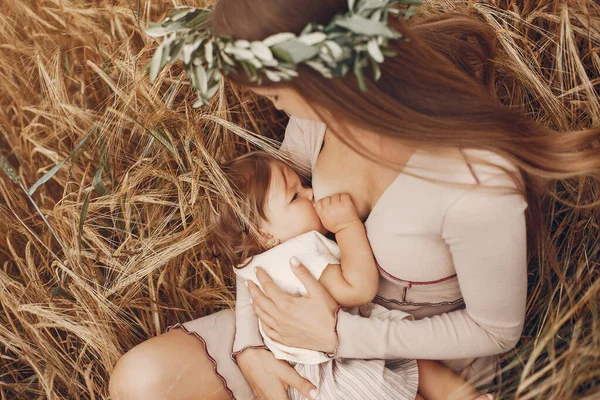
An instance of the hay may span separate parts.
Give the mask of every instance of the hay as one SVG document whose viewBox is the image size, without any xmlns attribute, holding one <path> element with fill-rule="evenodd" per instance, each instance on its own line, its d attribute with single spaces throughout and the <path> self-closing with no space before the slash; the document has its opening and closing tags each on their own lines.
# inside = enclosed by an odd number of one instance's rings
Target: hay
<svg viewBox="0 0 600 400">
<path fill-rule="evenodd" d="M 210 107 L 192 111 L 194 97 L 180 68 L 176 66 L 161 73 L 153 85 L 141 71 L 157 43 L 141 34 L 140 25 L 162 18 L 169 5 L 150 1 L 98 0 L 92 3 L 66 0 L 4 0 L 0 4 L 0 169 L 0 222 L 0 394 L 2 399 L 57 398 L 106 398 L 109 372 L 121 353 L 176 322 L 189 320 L 232 304 L 232 280 L 205 242 L 204 214 L 211 212 L 208 194 L 220 190 L 214 162 L 247 150 L 257 131 L 266 138 L 281 138 L 286 118 L 245 90 L 224 84 Z M 503 398 L 583 399 L 599 391 L 600 343 L 598 259 L 600 223 L 597 210 L 574 210 L 548 199 L 552 236 L 542 255 L 556 249 L 560 263 L 552 267 L 544 256 L 531 269 L 527 326 L 521 344 L 503 358 L 505 368 Z M 594 2 L 499 1 L 496 7 L 491 2 L 429 0 L 425 12 L 456 11 L 478 15 L 497 29 L 504 50 L 498 61 L 500 94 L 504 102 L 561 131 L 600 123 L 600 6 Z M 556 196 L 579 204 L 598 197 L 593 185 L 570 180 L 555 187 Z M 46 173 L 45 181 L 30 197 L 26 191 Z M 72 151 L 89 133 L 79 152 Z M 52 168 L 71 156 L 62 168 Z"/>
</svg>

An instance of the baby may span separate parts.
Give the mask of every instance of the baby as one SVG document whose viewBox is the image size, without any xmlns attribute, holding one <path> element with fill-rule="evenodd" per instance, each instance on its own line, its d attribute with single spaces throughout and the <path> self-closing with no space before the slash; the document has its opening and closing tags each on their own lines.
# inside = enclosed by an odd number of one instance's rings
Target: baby
<svg viewBox="0 0 600 400">
<path fill-rule="evenodd" d="M 289 266 L 289 259 L 294 255 L 329 292 L 340 305 L 366 317 L 391 319 L 406 318 L 412 319 L 412 315 L 396 310 L 388 310 L 371 302 L 378 290 L 379 274 L 363 225 L 349 194 L 336 194 L 314 202 L 312 189 L 294 168 L 264 152 L 256 151 L 235 159 L 222 167 L 232 188 L 241 200 L 241 211 L 249 217 L 249 224 L 239 221 L 230 202 L 219 202 L 214 224 L 214 241 L 222 258 L 236 266 L 235 273 L 244 280 L 251 280 L 260 287 L 254 271 L 255 266 L 263 268 L 280 288 L 289 294 L 297 296 L 306 294 L 306 290 Z M 319 390 L 319 399 L 449 399 L 491 399 L 491 395 L 481 395 L 458 375 L 439 362 L 428 360 L 374 360 L 332 359 L 325 354 L 317 351 L 286 346 L 273 340 L 266 335 L 259 320 L 259 327 L 266 346 L 279 359 L 288 361 L 304 377 L 312 382 Z M 302 399 L 301 394 L 291 387 L 289 393 L 290 399 Z M 330 232 L 335 235 L 337 243 L 325 237 Z M 251 227 L 257 227 L 258 232 L 251 234 Z"/>
</svg>

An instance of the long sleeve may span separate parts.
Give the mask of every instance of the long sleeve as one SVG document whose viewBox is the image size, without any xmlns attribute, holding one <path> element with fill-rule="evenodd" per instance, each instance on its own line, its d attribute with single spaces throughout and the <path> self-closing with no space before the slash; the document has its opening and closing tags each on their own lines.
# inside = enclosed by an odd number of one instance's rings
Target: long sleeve
<svg viewBox="0 0 600 400">
<path fill-rule="evenodd" d="M 243 279 L 238 276 L 236 280 L 236 307 L 235 305 L 236 328 L 234 340 L 232 357 L 234 358 L 245 349 L 250 348 L 266 348 L 258 327 L 258 318 L 250 302 L 250 295 L 248 289 L 245 284 Z"/>
<path fill-rule="evenodd" d="M 295 117 L 291 117 L 286 128 L 285 135 L 280 148 L 280 151 L 284 154 L 288 156 L 296 163 L 308 171 L 310 171 L 311 165 L 311 155 L 309 151 L 308 145 L 305 139 L 305 121 Z"/>
<path fill-rule="evenodd" d="M 522 331 L 525 315 L 527 282 L 526 229 L 524 211 L 527 205 L 521 195 L 494 192 L 484 187 L 477 187 L 462 194 L 447 210 L 442 222 L 441 235 L 451 253 L 465 305 L 464 309 L 414 321 L 406 320 L 390 321 L 364 318 L 343 312 L 339 312 L 337 328 L 339 343 L 335 357 L 392 359 L 400 358 L 435 359 L 453 359 L 485 356 L 505 352 L 516 345 Z"/>
<path fill-rule="evenodd" d="M 301 167 L 309 175 L 316 162 L 323 140 L 324 135 L 327 127 L 322 123 L 295 117 L 291 117 L 287 126 L 284 139 L 280 148 L 281 152 L 286 155 L 295 163 Z"/>
</svg>

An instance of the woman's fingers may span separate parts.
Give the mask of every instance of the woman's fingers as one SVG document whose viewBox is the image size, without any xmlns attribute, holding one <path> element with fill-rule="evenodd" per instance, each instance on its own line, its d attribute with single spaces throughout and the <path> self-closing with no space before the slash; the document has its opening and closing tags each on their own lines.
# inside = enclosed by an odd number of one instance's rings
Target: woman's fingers
<svg viewBox="0 0 600 400">
<path fill-rule="evenodd" d="M 271 332 L 276 332 L 277 324 L 276 319 L 263 310 L 259 305 L 254 307 L 256 313 L 258 317 L 261 321 L 264 329 L 268 336 L 277 341 L 279 339 L 273 336 L 272 336 Z"/>
<path fill-rule="evenodd" d="M 318 392 L 315 386 L 311 382 L 304 378 L 294 369 L 290 368 L 289 373 L 284 377 L 285 383 L 294 388 L 300 392 L 303 396 L 309 399 L 316 399 Z"/>
<path fill-rule="evenodd" d="M 305 266 L 301 264 L 299 260 L 295 257 L 290 258 L 290 265 L 292 266 L 292 270 L 307 290 L 308 295 L 315 294 L 323 290 L 325 290 L 319 282 L 315 278 Z"/>
<path fill-rule="evenodd" d="M 256 398 L 259 400 L 289 400 L 286 389 L 283 385 L 279 385 L 274 388 L 272 387 L 268 389 L 263 393 L 256 393 Z"/>
<path fill-rule="evenodd" d="M 285 297 L 289 295 L 282 291 L 269 276 L 262 268 L 258 267 L 256 269 L 256 275 L 263 289 L 267 296 L 275 302 L 278 303 L 284 299 Z"/>
<path fill-rule="evenodd" d="M 277 318 L 278 315 L 277 308 L 271 299 L 262 292 L 258 286 L 251 281 L 248 281 L 248 289 L 252 300 L 252 304 L 255 310 L 255 311 L 259 309 L 264 313 L 272 317 L 273 318 Z"/>
<path fill-rule="evenodd" d="M 256 274 L 262 285 L 269 293 L 265 294 L 255 285 L 249 282 L 248 286 L 257 315 L 262 312 L 271 317 L 273 322 L 267 318 L 263 316 L 268 324 L 274 324 L 273 330 L 265 333 L 284 345 L 330 352 L 334 350 L 337 339 L 334 328 L 335 320 L 335 311 L 338 306 L 335 300 L 325 288 L 321 286 L 305 267 L 300 265 L 292 269 L 308 291 L 307 296 L 296 297 L 281 291 L 263 270 L 257 269 Z M 294 263 L 299 264 L 294 257 Z"/>
<path fill-rule="evenodd" d="M 271 339 L 277 342 L 281 342 L 281 337 L 277 331 L 266 324 L 265 324 L 263 320 L 263 329 L 266 335 Z"/>
</svg>

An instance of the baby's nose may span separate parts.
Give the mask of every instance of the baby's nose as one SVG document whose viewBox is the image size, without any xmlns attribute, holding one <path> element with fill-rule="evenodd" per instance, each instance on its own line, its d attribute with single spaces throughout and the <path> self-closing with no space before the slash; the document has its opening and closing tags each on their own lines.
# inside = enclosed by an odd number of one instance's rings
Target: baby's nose
<svg viewBox="0 0 600 400">
<path fill-rule="evenodd" d="M 307 188 L 305 188 L 305 194 L 307 198 L 309 201 L 313 201 L 313 189 L 309 187 Z"/>
</svg>

